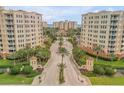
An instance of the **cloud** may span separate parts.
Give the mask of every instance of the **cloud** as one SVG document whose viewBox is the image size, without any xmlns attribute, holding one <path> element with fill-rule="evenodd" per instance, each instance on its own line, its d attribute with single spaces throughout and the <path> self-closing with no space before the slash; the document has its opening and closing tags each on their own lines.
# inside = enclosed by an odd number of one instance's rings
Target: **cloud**
<svg viewBox="0 0 124 93">
<path fill-rule="evenodd" d="M 29 11 L 35 11 L 40 13 L 43 14 L 43 20 L 45 21 L 49 21 L 47 22 L 52 23 L 54 21 L 64 20 L 68 19 L 66 20 L 71 20 L 78 21 L 79 23 L 81 16 L 81 14 L 85 13 L 92 10 L 94 7 L 86 6 L 83 7 L 81 6 L 74 7 L 72 6 L 67 7 L 69 6 L 64 7 L 66 6 L 56 6 L 54 7 L 50 6 L 52 7 L 47 6 L 49 7 L 34 6 L 11 6 L 6 8 L 9 8 L 17 10 L 21 9 Z"/>
<path fill-rule="evenodd" d="M 51 23 L 54 19 L 54 17 L 50 15 L 43 15 L 43 21 L 46 21 Z"/>
<path fill-rule="evenodd" d="M 75 20 L 78 21 L 76 19 L 79 19 L 79 16 L 81 19 L 81 14 L 86 13 L 86 12 L 91 10 L 92 9 L 94 8 L 92 7 L 41 7 L 39 8 L 42 13 L 43 11 L 44 20 L 47 20 L 52 22 L 53 21 L 65 20 L 68 19 L 66 20 L 70 20 L 73 19 L 71 20 Z M 76 18 L 74 19 L 74 17 L 78 17 Z"/>
<path fill-rule="evenodd" d="M 47 6 L 49 7 L 43 6 L 45 7 L 39 6 L 6 6 L 5 8 L 9 9 L 22 10 L 20 9 L 28 11 L 33 11 L 43 14 L 43 20 L 50 22 L 48 23 L 53 23 L 51 22 L 61 20 L 67 20 L 65 19 L 70 20 L 78 21 L 79 24 L 81 21 L 81 14 L 83 14 L 89 12 L 97 12 L 103 10 L 113 11 L 114 10 L 124 10 L 124 7 L 122 6 L 49 6 L 51 7 Z"/>
<path fill-rule="evenodd" d="M 112 8 L 109 8 L 105 10 L 109 11 L 114 11 L 114 9 Z"/>
</svg>

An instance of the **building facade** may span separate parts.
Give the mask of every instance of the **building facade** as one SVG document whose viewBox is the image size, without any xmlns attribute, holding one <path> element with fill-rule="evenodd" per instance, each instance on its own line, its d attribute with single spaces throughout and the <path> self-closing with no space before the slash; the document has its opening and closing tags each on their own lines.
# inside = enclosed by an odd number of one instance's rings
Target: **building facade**
<svg viewBox="0 0 124 93">
<path fill-rule="evenodd" d="M 34 12 L 30 12 L 19 10 L 16 11 L 12 10 L 3 10 L 1 11 L 0 12 L 0 48 L 1 52 L 7 52 L 9 53 L 17 51 L 20 49 L 27 47 L 35 48 L 33 47 L 38 46 L 40 45 L 41 46 L 43 42 L 43 34 L 42 19 L 42 15 L 38 13 Z"/>
<path fill-rule="evenodd" d="M 48 26 L 48 25 L 46 21 L 43 21 L 42 24 L 43 28 L 47 28 Z"/>
<path fill-rule="evenodd" d="M 66 35 L 69 29 L 76 29 L 77 27 L 77 22 L 73 21 L 70 21 L 67 20 L 63 21 L 53 22 L 53 26 L 54 28 L 58 28 L 59 29 L 58 34 L 59 36 L 61 34 Z"/>
<path fill-rule="evenodd" d="M 102 11 L 95 13 L 91 13 L 83 14 L 82 17 L 82 23 L 81 28 L 82 26 L 81 35 L 81 45 L 80 43 L 81 47 L 83 47 L 88 48 L 94 50 L 92 49 L 96 46 L 98 46 L 105 52 L 103 53 L 109 54 L 113 53 L 114 54 L 122 54 L 124 50 L 124 11 Z"/>
</svg>

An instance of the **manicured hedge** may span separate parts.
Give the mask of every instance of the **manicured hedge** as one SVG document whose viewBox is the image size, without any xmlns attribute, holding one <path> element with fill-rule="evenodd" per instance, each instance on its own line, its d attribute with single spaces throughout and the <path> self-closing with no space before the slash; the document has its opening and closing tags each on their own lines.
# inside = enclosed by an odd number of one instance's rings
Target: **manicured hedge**
<svg viewBox="0 0 124 93">
<path fill-rule="evenodd" d="M 23 70 L 21 72 L 24 74 L 31 74 L 32 72 L 33 71 L 31 66 L 24 66 Z"/>
<path fill-rule="evenodd" d="M 95 65 L 94 67 L 94 71 L 93 72 L 99 75 L 109 75 L 109 76 L 114 74 L 115 73 L 113 68 L 110 66 L 105 66 L 99 65 Z"/>
<path fill-rule="evenodd" d="M 10 74 L 15 75 L 19 74 L 20 72 L 20 66 L 14 66 L 14 67 L 9 70 L 11 70 Z"/>
</svg>

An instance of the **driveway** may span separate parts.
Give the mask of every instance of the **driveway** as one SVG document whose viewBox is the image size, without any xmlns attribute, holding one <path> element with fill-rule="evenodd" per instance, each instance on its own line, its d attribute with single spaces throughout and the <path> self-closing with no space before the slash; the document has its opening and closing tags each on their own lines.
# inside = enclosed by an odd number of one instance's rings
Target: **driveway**
<svg viewBox="0 0 124 93">
<path fill-rule="evenodd" d="M 61 63 L 61 55 L 57 53 L 58 51 L 59 43 L 58 45 L 59 41 L 55 41 L 57 42 L 53 43 L 50 50 L 51 50 L 51 57 L 48 62 L 47 65 L 46 65 L 44 70 L 41 75 L 40 75 L 42 81 L 40 84 L 39 79 L 38 77 L 40 76 L 38 76 L 34 78 L 33 83 L 32 81 L 32 85 L 39 85 L 54 86 L 59 85 L 59 69 L 57 65 L 60 63 Z M 70 85 L 72 86 L 83 85 L 90 85 L 90 82 L 87 82 L 87 78 L 83 77 L 82 78 L 79 72 L 78 74 L 78 68 L 77 70 L 74 64 L 71 60 L 72 50 L 73 49 L 72 44 L 67 41 L 64 38 L 64 45 L 63 45 L 67 50 L 69 53 L 68 55 L 64 57 L 64 61 L 62 61 L 66 64 L 66 68 L 64 69 L 65 83 L 61 84 L 64 85 L 68 85 L 66 86 Z M 83 81 L 82 83 L 79 79 L 79 76 Z"/>
</svg>

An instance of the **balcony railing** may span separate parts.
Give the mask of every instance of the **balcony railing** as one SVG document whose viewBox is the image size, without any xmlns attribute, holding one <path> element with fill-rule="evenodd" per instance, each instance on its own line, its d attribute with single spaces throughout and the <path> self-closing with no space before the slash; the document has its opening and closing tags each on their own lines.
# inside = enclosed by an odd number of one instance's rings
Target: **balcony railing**
<svg viewBox="0 0 124 93">
<path fill-rule="evenodd" d="M 119 18 L 117 17 L 112 17 L 111 20 L 119 20 Z"/>
<path fill-rule="evenodd" d="M 6 27 L 7 30 L 14 30 L 14 28 L 12 27 Z"/>
<path fill-rule="evenodd" d="M 117 25 L 119 24 L 117 23 L 112 23 L 110 25 L 118 26 Z"/>
<path fill-rule="evenodd" d="M 13 19 L 13 17 L 11 16 L 5 16 L 5 19 Z"/>
</svg>

